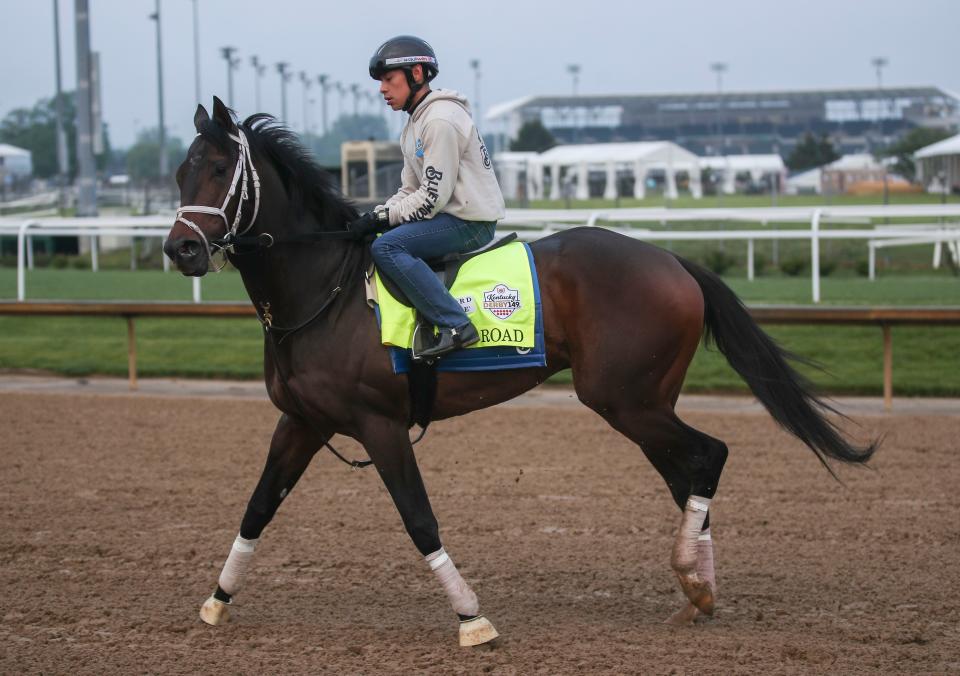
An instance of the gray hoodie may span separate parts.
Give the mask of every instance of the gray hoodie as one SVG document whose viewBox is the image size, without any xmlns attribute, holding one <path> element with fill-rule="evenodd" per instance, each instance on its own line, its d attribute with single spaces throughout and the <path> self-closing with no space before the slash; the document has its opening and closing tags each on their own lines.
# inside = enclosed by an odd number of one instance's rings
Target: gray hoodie
<svg viewBox="0 0 960 676">
<path fill-rule="evenodd" d="M 468 102 L 464 96 L 452 90 L 438 89 L 431 91 L 418 105 L 404 127 L 400 140 L 404 161 L 400 190 L 386 201 L 391 225 L 428 219 L 440 213 L 447 213 L 467 221 L 497 221 L 505 216 L 505 205 L 493 168 L 491 157 L 472 119 Z"/>
</svg>

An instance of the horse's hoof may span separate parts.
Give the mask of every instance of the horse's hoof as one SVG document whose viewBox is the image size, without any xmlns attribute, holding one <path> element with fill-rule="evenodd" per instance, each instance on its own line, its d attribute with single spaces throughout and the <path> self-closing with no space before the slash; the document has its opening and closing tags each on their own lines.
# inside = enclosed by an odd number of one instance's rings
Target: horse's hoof
<svg viewBox="0 0 960 676">
<path fill-rule="evenodd" d="M 700 613 L 697 607 L 690 603 L 686 603 L 684 607 L 677 611 L 664 621 L 664 624 L 675 626 L 691 626 Z"/>
<path fill-rule="evenodd" d="M 461 621 L 459 628 L 459 646 L 464 647 L 477 646 L 491 641 L 499 636 L 499 634 L 490 621 L 483 616 L 478 616 L 467 620 Z"/>
<path fill-rule="evenodd" d="M 712 616 L 714 611 L 714 593 L 711 585 L 699 575 L 695 573 L 686 575 L 678 573 L 677 577 L 684 593 L 692 605 L 707 616 Z"/>
<path fill-rule="evenodd" d="M 226 623 L 230 618 L 229 605 L 210 596 L 203 604 L 200 610 L 200 619 L 208 625 L 215 626 Z"/>
</svg>

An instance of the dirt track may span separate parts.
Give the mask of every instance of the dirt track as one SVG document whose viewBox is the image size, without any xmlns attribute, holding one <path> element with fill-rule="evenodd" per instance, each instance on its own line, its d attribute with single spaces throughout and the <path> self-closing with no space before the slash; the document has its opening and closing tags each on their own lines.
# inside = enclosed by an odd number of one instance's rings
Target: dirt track
<svg viewBox="0 0 960 676">
<path fill-rule="evenodd" d="M 262 464 L 276 412 L 260 400 L 35 394 L 0 392 L 0 505 L 4 526 L 0 551 L 0 673 L 659 673 L 960 672 L 960 606 L 956 583 L 960 536 L 957 512 L 959 415 L 862 417 L 862 435 L 887 434 L 873 471 L 842 470 L 845 488 L 832 481 L 811 454 L 760 413 L 694 412 L 686 420 L 728 443 L 732 453 L 712 513 L 718 555 L 719 603 L 715 619 L 681 630 L 659 623 L 682 603 L 668 566 L 670 541 L 678 516 L 661 481 L 637 450 L 585 408 L 505 407 L 436 425 L 417 452 L 447 548 L 480 596 L 482 607 L 504 636 L 494 649 L 462 649 L 456 646 L 456 623 L 445 597 L 410 543 L 374 470 L 352 471 L 320 454 L 266 532 L 231 626 L 212 628 L 201 624 L 196 613 L 215 582 Z M 341 440 L 340 448 L 352 457 L 363 456 L 356 444 Z"/>
</svg>

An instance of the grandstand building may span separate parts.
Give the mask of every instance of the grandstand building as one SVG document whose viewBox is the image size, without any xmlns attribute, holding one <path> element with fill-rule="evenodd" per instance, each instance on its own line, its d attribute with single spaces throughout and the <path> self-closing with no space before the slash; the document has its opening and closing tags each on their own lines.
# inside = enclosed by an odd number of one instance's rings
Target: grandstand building
<svg viewBox="0 0 960 676">
<path fill-rule="evenodd" d="M 488 132 L 498 138 L 497 149 L 506 150 L 505 141 L 516 137 L 522 124 L 539 119 L 561 144 L 655 141 L 671 141 L 699 155 L 721 155 L 778 153 L 786 157 L 804 133 L 828 134 L 840 154 L 869 151 L 889 143 L 916 126 L 956 129 L 960 124 L 960 97 L 935 87 L 888 87 L 863 89 L 675 94 L 550 96 L 533 96 L 493 106 L 486 115 Z"/>
</svg>

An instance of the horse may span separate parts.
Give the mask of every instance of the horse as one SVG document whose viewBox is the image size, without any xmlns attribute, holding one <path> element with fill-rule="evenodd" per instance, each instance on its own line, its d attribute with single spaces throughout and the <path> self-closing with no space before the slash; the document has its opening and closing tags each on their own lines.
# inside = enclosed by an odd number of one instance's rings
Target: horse
<svg viewBox="0 0 960 676">
<path fill-rule="evenodd" d="M 413 401 L 406 376 L 395 374 L 364 292 L 368 244 L 350 237 L 345 225 L 358 214 L 290 132 L 269 115 L 255 114 L 238 124 L 230 110 L 215 97 L 211 117 L 201 105 L 194 114 L 196 136 L 176 174 L 182 202 L 163 249 L 183 275 L 206 275 L 218 251 L 237 269 L 264 328 L 264 378 L 270 400 L 281 412 L 260 478 L 251 496 L 214 592 L 201 606 L 201 618 L 210 625 L 228 621 L 231 603 L 245 579 L 259 538 L 318 450 L 337 433 L 357 440 L 364 448 L 392 498 L 411 541 L 438 578 L 460 620 L 460 645 L 480 645 L 499 635 L 491 621 L 481 614 L 478 599 L 444 548 L 410 440 Z M 669 561 L 686 601 L 666 622 L 683 626 L 714 612 L 716 587 L 709 513 L 729 450 L 723 442 L 683 422 L 674 410 L 687 370 L 699 343 L 712 341 L 781 427 L 802 441 L 833 474 L 830 461 L 863 465 L 875 453 L 877 440 L 859 446 L 847 439 L 830 414 L 836 413 L 790 363 L 796 359 L 760 329 L 736 294 L 714 273 L 655 246 L 603 228 L 583 226 L 547 236 L 530 244 L 540 284 L 547 365 L 513 370 L 436 374 L 432 420 L 441 420 L 498 404 L 532 389 L 562 369 L 571 369 L 577 398 L 637 445 L 663 479 L 681 514 Z"/>
</svg>

